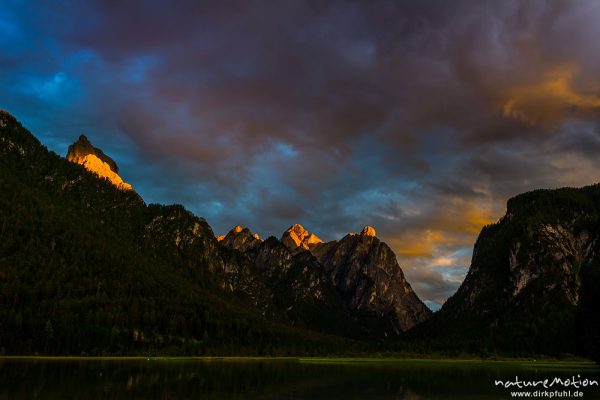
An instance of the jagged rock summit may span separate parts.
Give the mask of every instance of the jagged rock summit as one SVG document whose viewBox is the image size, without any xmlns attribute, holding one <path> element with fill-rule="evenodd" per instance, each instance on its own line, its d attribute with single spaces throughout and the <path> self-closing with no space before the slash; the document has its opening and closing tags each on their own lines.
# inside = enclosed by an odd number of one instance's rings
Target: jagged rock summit
<svg viewBox="0 0 600 400">
<path fill-rule="evenodd" d="M 294 224 L 284 232 L 282 236 L 281 241 L 290 251 L 303 250 L 311 250 L 316 246 L 323 243 L 323 242 L 319 237 L 314 234 L 309 233 L 302 225 L 298 224 Z"/>
<path fill-rule="evenodd" d="M 294 313 L 310 306 L 323 307 L 323 293 L 330 292 L 330 297 L 325 303 L 333 304 L 350 317 L 359 330 L 368 336 L 380 338 L 396 336 L 429 318 L 432 313 L 418 297 L 407 282 L 392 250 L 376 237 L 376 230 L 370 226 L 364 227 L 360 233 L 352 233 L 337 241 L 324 242 L 301 225 L 295 224 L 286 230 L 279 241 L 273 236 L 263 242 L 256 238 L 249 229 L 236 226 L 227 235 L 219 239 L 222 245 L 245 254 L 282 297 L 277 300 L 277 304 L 286 304 L 287 314 L 291 321 L 295 321 Z M 289 303 L 290 296 L 307 303 L 297 309 L 294 302 Z"/>
<path fill-rule="evenodd" d="M 361 236 L 376 237 L 377 235 L 376 231 L 373 227 L 369 226 L 365 226 L 361 232 Z"/>
<path fill-rule="evenodd" d="M 87 169 L 101 177 L 106 179 L 121 190 L 133 190 L 132 186 L 128 183 L 124 182 L 118 174 L 119 170 L 115 161 L 105 154 L 99 149 L 93 146 L 85 135 L 80 135 L 79 139 L 69 147 L 66 157 L 68 161 L 82 165 Z"/>
<path fill-rule="evenodd" d="M 247 228 L 242 228 L 239 224 L 229 231 L 227 235 L 223 236 L 217 236 L 217 240 L 221 242 L 221 244 L 227 247 L 235 249 L 244 252 L 248 250 L 252 249 L 259 245 L 262 241 L 257 233 L 253 233 Z"/>
</svg>

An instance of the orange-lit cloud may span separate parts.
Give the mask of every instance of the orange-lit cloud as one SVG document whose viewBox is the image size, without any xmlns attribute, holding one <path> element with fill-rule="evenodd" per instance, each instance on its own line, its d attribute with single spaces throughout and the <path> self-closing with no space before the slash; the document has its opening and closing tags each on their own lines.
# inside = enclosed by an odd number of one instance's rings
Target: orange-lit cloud
<svg viewBox="0 0 600 400">
<path fill-rule="evenodd" d="M 440 257 L 436 257 L 431 259 L 431 265 L 436 266 L 450 266 L 454 264 L 455 260 L 455 259 L 451 257 L 442 256 Z"/>
<path fill-rule="evenodd" d="M 439 206 L 437 211 L 428 215 L 426 220 L 409 230 L 403 232 L 391 239 L 386 238 L 399 257 L 407 262 L 411 259 L 427 257 L 432 258 L 438 253 L 441 246 L 448 247 L 473 244 L 474 239 L 484 226 L 496 221 L 499 217 L 489 206 L 466 202 L 460 199 L 445 199 L 446 203 Z M 441 256 L 436 258 L 441 266 L 449 261 Z"/>
<path fill-rule="evenodd" d="M 396 252 L 397 255 L 404 258 L 419 257 L 423 257 L 430 256 L 437 244 L 445 242 L 446 239 L 442 233 L 438 231 L 433 231 L 428 229 L 415 235 L 410 237 L 404 237 L 391 240 L 391 244 Z"/>
<path fill-rule="evenodd" d="M 503 104 L 503 115 L 534 125 L 538 124 L 545 125 L 550 125 L 560 121 L 570 114 L 594 111 L 600 110 L 600 97 L 594 94 L 579 93 L 572 83 L 578 71 L 577 65 L 570 64 L 556 68 L 544 75 L 541 81 L 516 87 L 508 91 L 508 99 Z"/>
</svg>

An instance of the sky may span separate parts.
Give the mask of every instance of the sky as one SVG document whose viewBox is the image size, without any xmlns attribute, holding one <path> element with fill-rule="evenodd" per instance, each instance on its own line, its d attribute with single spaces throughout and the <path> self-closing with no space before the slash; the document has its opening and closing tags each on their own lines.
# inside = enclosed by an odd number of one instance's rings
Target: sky
<svg viewBox="0 0 600 400">
<path fill-rule="evenodd" d="M 278 236 L 296 222 L 328 242 L 370 224 L 394 250 L 409 282 L 425 303 L 435 309 L 454 293 L 468 270 L 473 246 L 481 227 L 503 216 L 507 198 L 532 189 L 587 185 L 600 181 L 600 1 L 485 1 L 298 1 L 37 1 L 3 0 L 0 9 L 0 108 L 11 112 L 49 148 L 62 155 L 81 133 L 118 162 L 121 176 L 149 203 L 179 203 L 206 219 L 218 235 L 238 224 L 264 237 Z"/>
</svg>

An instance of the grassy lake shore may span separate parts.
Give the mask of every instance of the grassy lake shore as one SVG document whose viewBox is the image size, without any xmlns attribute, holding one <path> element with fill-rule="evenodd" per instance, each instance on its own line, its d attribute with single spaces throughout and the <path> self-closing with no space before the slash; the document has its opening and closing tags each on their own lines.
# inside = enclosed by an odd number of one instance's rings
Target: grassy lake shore
<svg viewBox="0 0 600 400">
<path fill-rule="evenodd" d="M 483 365 L 532 367 L 541 368 L 571 368 L 600 369 L 598 365 L 592 361 L 580 359 L 567 360 L 547 359 L 505 358 L 496 359 L 474 358 L 414 358 L 408 357 L 404 358 L 396 357 L 267 357 L 213 356 L 188 357 L 184 356 L 179 357 L 163 356 L 125 356 L 121 357 L 115 356 L 0 356 L 0 362 L 5 361 L 27 360 L 34 361 L 145 361 L 172 362 L 188 362 L 192 361 L 205 362 L 273 362 L 278 361 L 319 364 L 386 365 L 415 365 L 446 366 L 450 364 L 461 365 Z"/>
</svg>

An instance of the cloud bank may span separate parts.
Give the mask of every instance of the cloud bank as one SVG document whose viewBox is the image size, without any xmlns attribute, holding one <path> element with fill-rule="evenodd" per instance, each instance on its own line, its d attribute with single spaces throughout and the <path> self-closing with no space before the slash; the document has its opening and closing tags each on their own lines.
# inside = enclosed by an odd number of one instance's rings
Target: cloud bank
<svg viewBox="0 0 600 400">
<path fill-rule="evenodd" d="M 0 10 L 0 106 L 15 114 L 52 149 L 65 155 L 67 146 L 82 132 L 119 162 L 122 174 L 149 202 L 182 203 L 208 220 L 218 234 L 240 223 L 263 236 L 278 235 L 297 221 L 327 241 L 369 225 L 375 226 L 381 239 L 391 244 L 416 292 L 431 304 L 441 304 L 457 287 L 466 273 L 473 244 L 481 227 L 502 217 L 507 197 L 535 188 L 585 185 L 598 181 L 600 170 L 600 52 L 596 43 L 600 33 L 600 3 L 594 0 L 541 2 L 505 1 L 336 1 L 328 2 L 302 1 L 144 2 L 140 1 L 26 2 L 11 0 Z"/>
</svg>

